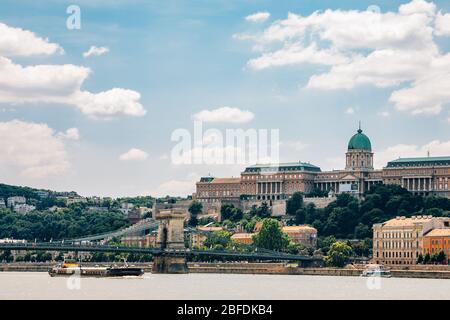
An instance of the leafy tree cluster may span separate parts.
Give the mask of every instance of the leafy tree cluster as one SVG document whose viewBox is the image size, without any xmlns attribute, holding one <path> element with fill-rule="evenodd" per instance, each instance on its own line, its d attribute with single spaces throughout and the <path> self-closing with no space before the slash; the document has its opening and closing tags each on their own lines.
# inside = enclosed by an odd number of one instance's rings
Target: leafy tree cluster
<svg viewBox="0 0 450 320">
<path fill-rule="evenodd" d="M 136 197 L 132 197 L 118 198 L 117 201 L 122 202 L 130 203 L 138 207 L 146 207 L 150 208 L 152 207 L 155 200 L 153 197 L 149 196 L 138 196 Z"/>
<path fill-rule="evenodd" d="M 69 239 L 87 235 L 107 232 L 119 229 L 128 225 L 128 220 L 122 213 L 113 211 L 105 212 L 92 212 L 77 206 L 72 208 L 66 208 L 59 212 L 39 211 L 34 211 L 24 215 L 13 212 L 8 209 L 0 210 L 0 238 L 9 238 L 43 241 Z"/>
<path fill-rule="evenodd" d="M 377 185 L 363 195 L 362 201 L 349 194 L 339 194 L 336 199 L 325 208 L 316 208 L 313 204 L 309 204 L 300 209 L 296 210 L 294 217 L 296 225 L 304 223 L 309 224 L 316 228 L 320 236 L 333 236 L 338 239 L 363 239 L 372 237 L 372 225 L 375 223 L 380 223 L 400 215 L 409 217 L 413 215 L 417 215 L 450 216 L 450 199 L 431 196 L 425 197 L 412 194 L 402 187 L 395 185 Z"/>
<path fill-rule="evenodd" d="M 229 203 L 224 203 L 221 207 L 221 212 L 220 210 L 221 216 L 221 220 L 223 221 L 228 220 L 232 222 L 236 222 L 242 219 L 243 217 L 243 213 L 241 209 L 235 207 L 233 204 Z"/>
<path fill-rule="evenodd" d="M 426 253 L 425 255 L 420 254 L 417 259 L 417 263 L 420 264 L 442 264 L 445 262 L 446 258 L 445 252 L 441 250 L 442 251 L 440 251 L 436 253 L 432 253 L 430 256 L 430 253 Z"/>
<path fill-rule="evenodd" d="M 202 211 L 203 207 L 202 203 L 201 203 L 197 201 L 193 201 L 190 205 L 188 209 L 190 216 L 188 223 L 188 225 L 192 227 L 196 227 L 198 224 L 198 216 Z"/>
<path fill-rule="evenodd" d="M 269 219 L 264 219 L 261 228 L 259 232 L 253 236 L 253 240 L 256 247 L 261 248 L 272 250 L 280 251 L 287 248 L 290 242 L 288 235 L 282 232 L 280 225 L 278 221 L 274 219 L 268 218 Z"/>
<path fill-rule="evenodd" d="M 349 258 L 352 254 L 352 249 L 346 242 L 340 241 L 335 241 L 331 246 L 326 257 L 325 258 L 325 262 L 328 266 L 339 267 L 343 267 L 347 262 Z"/>
<path fill-rule="evenodd" d="M 26 187 L 15 186 L 3 184 L 0 184 L 0 198 L 4 198 L 6 202 L 6 198 L 13 196 L 23 196 L 27 198 L 28 199 L 39 199 L 39 197 L 36 192 L 37 190 L 32 188 Z"/>
</svg>

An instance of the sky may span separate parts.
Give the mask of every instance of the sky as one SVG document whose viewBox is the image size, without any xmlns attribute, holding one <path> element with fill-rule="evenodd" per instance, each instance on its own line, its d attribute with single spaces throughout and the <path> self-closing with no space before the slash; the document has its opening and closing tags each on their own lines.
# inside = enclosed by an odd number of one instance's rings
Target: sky
<svg viewBox="0 0 450 320">
<path fill-rule="evenodd" d="M 216 162 L 203 154 L 198 160 L 199 150 L 209 150 L 219 155 L 237 151 L 236 145 L 219 144 L 228 130 L 251 130 L 263 141 L 262 131 L 277 132 L 279 147 L 278 162 L 308 161 L 326 170 L 344 168 L 347 142 L 357 129 L 359 120 L 365 134 L 371 139 L 376 169 L 399 157 L 450 155 L 450 3 L 446 1 L 397 1 L 199 0 L 133 1 L 117 0 L 43 1 L 3 0 L 0 11 L 0 182 L 63 191 L 73 190 L 85 196 L 186 195 L 195 191 L 195 182 L 202 176 L 237 177 L 246 166 L 275 159 L 259 156 L 244 161 Z M 200 122 L 203 129 L 198 142 L 194 128 Z M 185 157 L 177 160 L 176 153 L 180 148 Z"/>
</svg>

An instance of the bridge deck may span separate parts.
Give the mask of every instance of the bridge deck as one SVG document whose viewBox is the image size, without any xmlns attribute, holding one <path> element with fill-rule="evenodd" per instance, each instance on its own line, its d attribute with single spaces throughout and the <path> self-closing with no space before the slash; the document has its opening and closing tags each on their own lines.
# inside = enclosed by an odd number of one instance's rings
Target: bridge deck
<svg viewBox="0 0 450 320">
<path fill-rule="evenodd" d="M 192 250 L 188 249 L 184 250 L 174 250 L 154 248 L 128 247 L 101 245 L 93 245 L 83 244 L 48 242 L 50 243 L 23 243 L 19 244 L 11 243 L 6 243 L 0 244 L 0 250 L 52 251 L 57 251 L 94 252 L 107 252 L 130 253 L 135 253 L 157 255 L 175 255 L 200 256 L 233 257 L 237 259 L 268 260 L 306 261 L 322 260 L 317 257 L 297 255 L 275 252 L 249 252 L 247 253 L 231 251 L 207 250 Z"/>
</svg>

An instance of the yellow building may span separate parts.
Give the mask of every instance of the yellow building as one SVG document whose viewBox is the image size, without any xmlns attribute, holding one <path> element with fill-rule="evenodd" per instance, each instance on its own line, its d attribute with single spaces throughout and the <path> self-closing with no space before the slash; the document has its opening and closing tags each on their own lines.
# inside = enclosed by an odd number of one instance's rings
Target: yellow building
<svg viewBox="0 0 450 320">
<path fill-rule="evenodd" d="M 450 218 L 446 218 L 427 216 L 413 216 L 409 218 L 402 216 L 386 221 L 386 222 L 373 225 L 373 259 L 375 263 L 391 265 L 411 265 L 416 264 L 419 254 L 423 253 L 423 237 L 429 232 L 434 229 L 445 228 L 449 227 Z"/>
<path fill-rule="evenodd" d="M 423 238 L 423 255 L 429 253 L 430 255 L 437 254 L 441 251 L 443 251 L 446 257 L 445 263 L 448 264 L 450 260 L 449 261 L 450 255 L 450 228 L 443 229 L 436 229 L 432 230 L 426 234 Z"/>
<path fill-rule="evenodd" d="M 252 236 L 255 235 L 252 233 L 236 233 L 231 236 L 231 240 L 237 243 L 242 244 L 250 245 L 253 244 L 253 240 Z"/>
<path fill-rule="evenodd" d="M 317 229 L 307 225 L 302 225 L 298 226 L 284 226 L 281 230 L 285 233 L 291 238 L 294 243 L 301 244 L 310 247 L 316 247 L 317 241 Z"/>
<path fill-rule="evenodd" d="M 194 232 L 190 234 L 190 239 L 191 247 L 194 248 L 199 248 L 203 247 L 205 242 L 207 238 L 207 235 L 204 233 L 194 233 Z"/>
</svg>

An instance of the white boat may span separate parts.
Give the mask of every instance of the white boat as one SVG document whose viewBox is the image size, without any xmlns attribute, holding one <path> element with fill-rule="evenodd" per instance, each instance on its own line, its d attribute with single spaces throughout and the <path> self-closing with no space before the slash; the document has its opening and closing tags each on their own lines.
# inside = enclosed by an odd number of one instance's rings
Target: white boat
<svg viewBox="0 0 450 320">
<path fill-rule="evenodd" d="M 361 276 L 368 277 L 391 277 L 391 274 L 389 268 L 383 265 L 379 264 L 368 264 L 361 274 Z"/>
</svg>

